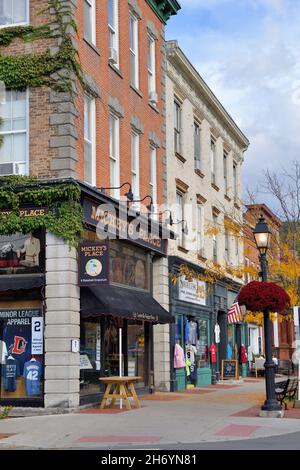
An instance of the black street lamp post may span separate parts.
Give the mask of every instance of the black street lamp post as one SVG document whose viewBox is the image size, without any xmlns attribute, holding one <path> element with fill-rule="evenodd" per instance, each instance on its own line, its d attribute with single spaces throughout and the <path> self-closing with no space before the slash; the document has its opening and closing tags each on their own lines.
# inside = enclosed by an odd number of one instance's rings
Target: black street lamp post
<svg viewBox="0 0 300 470">
<path fill-rule="evenodd" d="M 281 404 L 276 400 L 275 387 L 275 365 L 272 359 L 271 334 L 271 322 L 269 308 L 264 311 L 264 327 L 265 353 L 266 361 L 264 365 L 265 369 L 266 399 L 261 408 L 262 411 L 281 411 Z M 267 266 L 267 251 L 270 245 L 271 237 L 271 232 L 263 216 L 261 216 L 253 232 L 256 244 L 260 254 L 259 259 L 261 267 L 262 281 L 267 282 L 268 277 Z"/>
</svg>

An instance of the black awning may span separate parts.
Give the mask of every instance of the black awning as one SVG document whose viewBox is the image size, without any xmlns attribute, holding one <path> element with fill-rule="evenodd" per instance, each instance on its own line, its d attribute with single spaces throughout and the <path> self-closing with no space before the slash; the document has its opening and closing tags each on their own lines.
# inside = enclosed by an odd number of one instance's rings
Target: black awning
<svg viewBox="0 0 300 470">
<path fill-rule="evenodd" d="M 100 286 L 98 287 L 87 287 L 81 288 L 81 313 L 83 318 L 98 317 L 104 314 L 116 316 L 129 319 L 142 320 L 154 323 L 173 323 L 173 316 L 166 310 L 148 293 L 115 286 Z"/>
<path fill-rule="evenodd" d="M 27 290 L 44 286 L 45 282 L 44 275 L 37 276 L 33 276 L 29 275 L 25 276 L 13 275 L 15 276 L 0 276 L 0 291 Z"/>
</svg>

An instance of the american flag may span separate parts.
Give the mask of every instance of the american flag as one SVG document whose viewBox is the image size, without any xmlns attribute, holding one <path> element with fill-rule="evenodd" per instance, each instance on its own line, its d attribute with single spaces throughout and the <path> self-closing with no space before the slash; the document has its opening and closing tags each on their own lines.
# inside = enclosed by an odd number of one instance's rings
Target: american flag
<svg viewBox="0 0 300 470">
<path fill-rule="evenodd" d="M 235 300 L 228 312 L 227 316 L 228 322 L 229 324 L 242 322 L 242 313 L 241 308 L 237 300 Z"/>
</svg>

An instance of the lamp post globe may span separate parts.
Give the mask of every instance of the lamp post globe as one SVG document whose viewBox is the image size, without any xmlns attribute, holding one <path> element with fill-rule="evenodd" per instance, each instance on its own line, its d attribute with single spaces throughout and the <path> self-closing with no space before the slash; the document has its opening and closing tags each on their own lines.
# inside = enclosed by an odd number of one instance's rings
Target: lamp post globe
<svg viewBox="0 0 300 470">
<path fill-rule="evenodd" d="M 266 395 L 266 399 L 261 408 L 262 412 L 277 412 L 281 411 L 281 404 L 276 400 L 275 387 L 275 365 L 272 359 L 271 332 L 271 327 L 270 312 L 267 308 L 264 312 L 264 329 L 265 351 L 265 356 L 266 360 L 265 365 L 265 375 Z M 267 282 L 268 278 L 267 252 L 270 246 L 271 240 L 271 232 L 268 225 L 263 216 L 261 216 L 253 232 L 256 245 L 259 252 L 259 259 L 261 267 L 262 281 Z"/>
</svg>

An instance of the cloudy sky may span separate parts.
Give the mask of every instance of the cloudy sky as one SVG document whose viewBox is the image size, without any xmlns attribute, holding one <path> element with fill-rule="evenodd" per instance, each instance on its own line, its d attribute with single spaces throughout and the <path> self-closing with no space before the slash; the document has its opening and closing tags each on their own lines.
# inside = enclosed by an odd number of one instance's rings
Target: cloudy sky
<svg viewBox="0 0 300 470">
<path fill-rule="evenodd" d="M 252 143 L 245 157 L 244 172 L 244 184 L 253 188 L 262 180 L 262 171 L 268 168 L 280 172 L 283 166 L 287 168 L 293 160 L 300 158 L 300 0 L 180 0 L 182 9 L 177 16 L 170 19 L 167 29 L 167 39 L 178 39 L 180 46 Z"/>
</svg>

